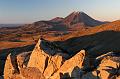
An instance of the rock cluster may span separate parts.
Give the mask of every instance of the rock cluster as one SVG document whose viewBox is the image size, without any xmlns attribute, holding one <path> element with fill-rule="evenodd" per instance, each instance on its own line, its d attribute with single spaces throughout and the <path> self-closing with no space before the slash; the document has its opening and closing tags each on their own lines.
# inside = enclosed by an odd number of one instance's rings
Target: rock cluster
<svg viewBox="0 0 120 79">
<path fill-rule="evenodd" d="M 27 52 L 12 56 L 11 54 L 9 55 L 8 56 L 5 64 L 4 73 L 4 79 L 114 79 L 119 79 L 120 77 L 120 60 L 119 62 L 120 57 L 114 56 L 110 56 L 114 54 L 112 53 L 111 55 L 110 53 L 96 58 L 96 59 L 93 60 L 88 53 L 84 50 L 82 50 L 73 56 L 72 57 L 63 49 L 59 47 L 56 43 L 47 41 L 45 40 L 39 40 L 32 53 L 31 54 Z M 99 63 L 98 65 L 94 65 L 95 62 Z M 92 61 L 92 65 L 91 63 Z"/>
</svg>

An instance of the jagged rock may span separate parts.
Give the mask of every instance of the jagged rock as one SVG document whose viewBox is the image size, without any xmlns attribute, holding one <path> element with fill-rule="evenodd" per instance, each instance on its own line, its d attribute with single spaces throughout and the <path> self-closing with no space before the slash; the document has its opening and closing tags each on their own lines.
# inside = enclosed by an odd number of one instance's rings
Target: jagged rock
<svg viewBox="0 0 120 79">
<path fill-rule="evenodd" d="M 69 59 L 70 59 L 65 61 L 64 63 L 61 67 L 54 75 L 50 77 L 50 79 L 59 79 L 60 76 L 60 73 L 65 74 L 65 73 L 68 73 L 71 76 L 73 70 L 73 72 L 75 67 L 79 68 L 79 72 L 83 71 L 81 69 L 89 66 L 89 61 L 88 60 L 86 60 L 87 61 L 87 65 L 85 65 L 86 63 L 84 61 L 86 59 L 86 53 L 85 50 L 82 50 L 78 53 L 76 55 Z M 80 76 L 77 76 L 78 79 L 80 78 Z M 83 74 L 83 72 L 78 74 Z M 74 73 L 75 73 L 75 72 Z M 74 75 L 75 75 L 75 74 Z M 77 75 L 77 74 L 76 74 Z M 76 77 L 76 76 L 75 76 Z"/>
<path fill-rule="evenodd" d="M 16 64 L 17 62 L 15 58 L 16 57 L 11 56 L 11 54 L 9 54 L 6 60 L 5 66 L 4 69 L 4 79 L 8 79 L 12 77 L 13 74 L 18 73 L 19 73 L 18 69 Z"/>
<path fill-rule="evenodd" d="M 64 62 L 64 58 L 60 55 L 57 54 L 60 52 L 60 50 L 58 50 L 58 52 L 56 47 L 52 47 L 54 46 L 53 43 L 48 42 L 44 40 L 39 40 L 37 44 L 30 57 L 30 59 L 28 63 L 28 66 L 26 67 L 35 67 L 39 69 L 43 74 L 44 72 L 45 77 L 48 78 L 61 67 L 62 63 Z M 57 53 L 56 55 L 53 56 L 53 54 L 54 54 Z"/>
<path fill-rule="evenodd" d="M 63 50 L 59 48 L 55 43 L 47 41 L 43 39 L 40 39 L 37 44 L 30 57 L 30 59 L 28 63 L 28 67 L 36 67 L 43 73 L 45 74 L 43 75 L 47 75 L 47 77 L 51 76 L 54 72 L 54 70 L 55 72 L 57 68 L 58 69 L 61 65 L 63 61 L 64 56 L 68 56 L 68 55 L 63 53 L 62 51 Z M 51 73 L 47 74 L 49 73 L 47 72 L 49 68 L 53 68 L 51 70 Z M 57 66 L 52 66 L 55 64 Z M 54 63 L 51 63 L 52 62 Z M 53 72 L 52 70 L 53 69 Z"/>
<path fill-rule="evenodd" d="M 80 70 L 81 68 L 85 69 L 83 68 L 88 68 L 90 66 L 88 56 L 87 58 L 87 53 L 83 50 L 81 51 L 73 57 L 68 60 L 67 60 L 64 62 L 63 56 L 62 58 L 61 54 L 59 54 L 60 52 L 63 53 L 61 48 L 60 50 L 59 47 L 55 44 L 51 42 L 48 42 L 44 40 L 39 40 L 39 42 L 37 44 L 30 57 L 30 59 L 28 63 L 28 66 L 26 67 L 35 67 L 39 69 L 43 74 L 44 72 L 44 76 L 47 78 L 49 78 L 49 77 L 53 79 L 60 77 L 61 77 L 60 74 L 60 73 L 64 74 L 68 72 L 71 76 L 71 74 L 75 67 L 78 67 L 79 69 L 78 71 L 72 73 L 84 73 L 82 72 L 84 71 Z M 77 76 L 73 74 L 72 76 L 75 77 L 73 76 Z M 63 65 L 63 61 L 64 63 Z M 57 55 L 54 55 L 55 54 Z"/>
<path fill-rule="evenodd" d="M 13 57 L 15 56 L 12 57 L 11 55 L 12 54 L 8 55 L 5 65 L 4 72 L 4 79 L 45 79 L 43 75 L 39 70 L 39 69 L 34 67 L 28 68 L 30 67 L 24 68 L 22 68 L 18 69 L 18 65 L 16 64 L 18 64 L 16 59 L 18 58 L 14 58 L 17 56 Z"/>
<path fill-rule="evenodd" d="M 55 56 L 49 57 L 48 65 L 44 72 L 44 76 L 47 78 L 48 78 L 52 75 L 60 68 L 64 61 L 62 56 L 57 55 Z"/>
<path fill-rule="evenodd" d="M 40 43 L 41 45 L 41 40 L 39 40 L 31 55 L 28 63 L 27 67 L 34 67 L 38 68 L 43 74 L 44 69 L 45 70 L 47 62 L 49 58 L 48 59 L 49 55 L 47 54 L 42 50 L 41 51 Z"/>
</svg>

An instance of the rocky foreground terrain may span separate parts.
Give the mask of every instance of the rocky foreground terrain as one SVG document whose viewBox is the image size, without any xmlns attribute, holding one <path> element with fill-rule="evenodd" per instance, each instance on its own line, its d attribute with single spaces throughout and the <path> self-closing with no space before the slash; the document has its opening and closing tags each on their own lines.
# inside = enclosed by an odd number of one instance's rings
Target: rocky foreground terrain
<svg viewBox="0 0 120 79">
<path fill-rule="evenodd" d="M 5 64 L 4 73 L 4 78 L 7 79 L 120 79 L 120 58 L 118 54 L 116 54 L 120 52 L 111 52 L 104 54 L 101 55 L 97 57 L 91 57 L 91 54 L 88 52 L 84 50 L 82 50 L 71 56 L 71 54 L 67 51 L 60 47 L 54 42 L 47 41 L 47 40 L 42 39 L 40 40 L 39 40 L 32 53 L 31 52 L 25 52 L 18 55 L 10 54 L 8 56 Z M 31 53 L 31 55 L 29 54 Z"/>
</svg>

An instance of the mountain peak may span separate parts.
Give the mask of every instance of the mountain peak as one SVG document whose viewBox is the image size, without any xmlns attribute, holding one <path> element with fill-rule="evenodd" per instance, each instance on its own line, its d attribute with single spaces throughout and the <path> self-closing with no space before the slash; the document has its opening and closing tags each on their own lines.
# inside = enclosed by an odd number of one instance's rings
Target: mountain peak
<svg viewBox="0 0 120 79">
<path fill-rule="evenodd" d="M 75 12 L 70 13 L 75 15 L 80 14 L 78 15 L 82 14 L 86 14 L 87 15 L 85 12 L 81 11 L 73 11 Z"/>
<path fill-rule="evenodd" d="M 79 12 L 81 11 L 75 11 L 72 13 L 77 14 L 81 13 Z"/>
<path fill-rule="evenodd" d="M 104 23 L 99 21 L 98 21 L 92 18 L 85 13 L 83 12 L 75 11 L 73 12 L 64 19 L 64 23 L 70 26 L 78 23 L 81 23 L 87 26 L 94 26 L 99 25 Z"/>
</svg>

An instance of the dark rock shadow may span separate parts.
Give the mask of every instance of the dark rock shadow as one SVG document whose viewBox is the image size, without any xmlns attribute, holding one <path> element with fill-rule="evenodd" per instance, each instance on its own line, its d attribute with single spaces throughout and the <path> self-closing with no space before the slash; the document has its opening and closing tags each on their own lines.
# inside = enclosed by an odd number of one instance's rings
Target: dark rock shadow
<svg viewBox="0 0 120 79">
<path fill-rule="evenodd" d="M 88 52 L 91 56 L 96 58 L 96 57 L 111 51 L 117 52 L 120 52 L 120 40 L 119 42 L 120 38 L 120 32 L 118 32 L 110 30 L 111 31 L 104 31 L 97 33 L 89 35 L 82 36 L 78 37 L 74 37 L 64 41 L 57 41 L 51 42 L 47 40 L 42 41 L 40 45 L 41 48 L 46 52 L 48 53 L 46 54 L 53 55 L 57 53 L 55 52 L 59 53 L 60 52 L 69 54 L 72 57 L 73 56 L 81 50 L 83 49 L 87 51 L 88 51 Z M 51 52 L 52 50 L 52 54 Z M 120 53 L 116 53 L 118 54 Z"/>
<path fill-rule="evenodd" d="M 68 52 L 69 55 L 72 56 L 79 52 L 79 51 L 83 49 L 87 51 L 92 57 L 96 57 L 111 51 L 117 52 L 120 52 L 120 40 L 119 42 L 120 38 L 120 32 L 110 30 L 108 31 L 104 31 L 89 35 L 82 36 L 78 37 L 74 37 L 66 40 L 64 41 L 57 41 L 53 42 L 55 43 Z M 116 53 L 118 54 L 120 53 Z"/>
</svg>

